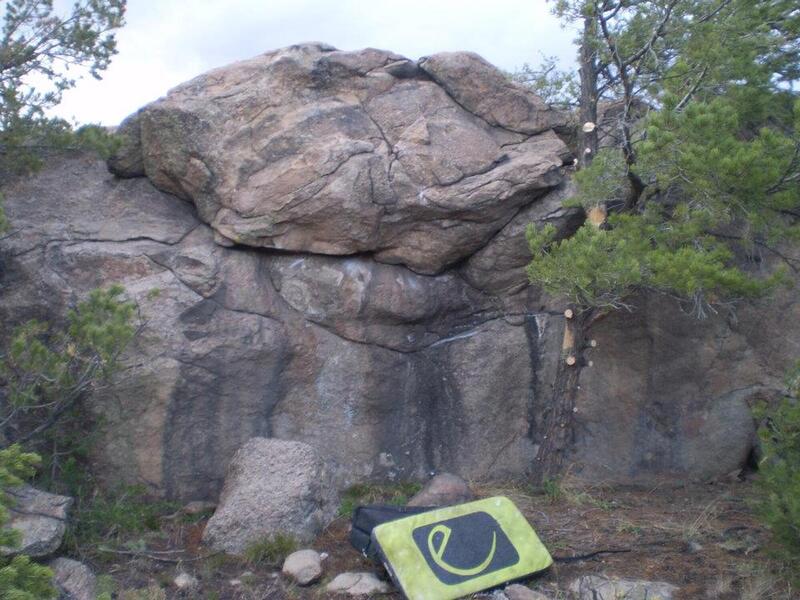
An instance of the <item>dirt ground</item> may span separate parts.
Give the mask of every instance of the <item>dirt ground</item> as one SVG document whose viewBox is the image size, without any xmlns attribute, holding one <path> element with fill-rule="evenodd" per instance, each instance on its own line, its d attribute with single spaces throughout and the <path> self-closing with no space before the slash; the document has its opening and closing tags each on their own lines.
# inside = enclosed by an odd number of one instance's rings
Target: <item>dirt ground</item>
<svg viewBox="0 0 800 600">
<path fill-rule="evenodd" d="M 620 549 L 630 552 L 601 555 L 588 560 L 555 563 L 548 571 L 523 583 L 556 599 L 569 599 L 568 586 L 578 576 L 594 574 L 668 582 L 681 588 L 676 599 L 739 600 L 795 600 L 800 593 L 785 580 L 786 573 L 770 558 L 769 533 L 756 521 L 751 508 L 753 481 L 735 481 L 679 487 L 656 486 L 646 489 L 614 489 L 561 486 L 539 494 L 512 486 L 474 486 L 480 497 L 504 495 L 515 501 L 555 557 L 569 557 L 599 550 Z M 312 546 L 327 553 L 324 579 L 314 587 L 300 588 L 289 583 L 275 566 L 250 564 L 231 557 L 212 555 L 200 543 L 204 521 L 189 523 L 166 519 L 163 530 L 126 554 L 106 553 L 97 556 L 96 571 L 114 577 L 118 591 L 115 596 L 127 600 L 150 600 L 200 598 L 211 600 L 312 599 L 325 598 L 324 584 L 343 571 L 372 571 L 386 578 L 382 569 L 363 558 L 348 544 L 348 519 L 344 516 L 333 523 Z M 171 582 L 179 571 L 190 573 L 200 581 L 193 591 L 178 591 Z M 382 598 L 400 599 L 403 595 L 396 593 Z"/>
</svg>

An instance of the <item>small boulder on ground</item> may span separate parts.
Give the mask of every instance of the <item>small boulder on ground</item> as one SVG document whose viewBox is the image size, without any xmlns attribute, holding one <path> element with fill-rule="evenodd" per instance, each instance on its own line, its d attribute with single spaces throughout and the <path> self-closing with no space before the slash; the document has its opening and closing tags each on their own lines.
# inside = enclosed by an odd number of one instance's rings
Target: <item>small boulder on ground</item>
<svg viewBox="0 0 800 600">
<path fill-rule="evenodd" d="M 456 475 L 448 473 L 436 474 L 408 503 L 408 506 L 426 506 L 437 507 L 463 503 L 474 499 L 474 494 L 465 480 Z"/>
<path fill-rule="evenodd" d="M 230 463 L 217 509 L 207 524 L 203 539 L 212 549 L 240 555 L 253 543 L 272 538 L 278 534 L 288 535 L 300 542 L 311 542 L 335 516 L 338 506 L 338 499 L 329 470 L 315 449 L 306 443 L 263 438 L 251 438 L 238 451 Z"/>
<path fill-rule="evenodd" d="M 190 574 L 185 572 L 181 572 L 173 579 L 173 585 L 180 590 L 187 590 L 192 589 L 198 586 L 199 582 L 197 578 Z"/>
<path fill-rule="evenodd" d="M 322 555 L 312 549 L 305 549 L 294 552 L 285 559 L 282 570 L 283 574 L 290 578 L 301 586 L 308 585 L 317 581 L 322 576 Z"/>
<path fill-rule="evenodd" d="M 53 582 L 59 591 L 59 600 L 96 600 L 96 577 L 89 567 L 80 562 L 60 556 L 48 563 L 48 567 L 53 571 Z"/>
<path fill-rule="evenodd" d="M 537 591 L 535 591 L 521 584 L 511 584 L 503 590 L 505 597 L 509 600 L 550 600 L 547 596 Z"/>
<path fill-rule="evenodd" d="M 389 594 L 393 589 L 385 582 L 377 578 L 373 573 L 367 572 L 346 572 L 338 575 L 326 586 L 326 591 L 330 593 L 346 594 L 353 596 L 370 596 L 380 594 Z"/>
<path fill-rule="evenodd" d="M 0 548 L 3 555 L 24 554 L 34 557 L 41 557 L 51 555 L 60 547 L 66 528 L 67 513 L 73 502 L 72 498 L 42 491 L 27 485 L 7 489 L 6 493 L 13 499 L 14 503 L 9 509 L 10 518 L 6 526 L 21 532 L 20 544 L 13 548 Z"/>
<path fill-rule="evenodd" d="M 678 588 L 665 582 L 654 582 L 643 580 L 627 580 L 610 577 L 593 575 L 580 577 L 571 583 L 569 590 L 574 593 L 579 600 L 617 600 L 622 597 L 628 600 L 672 600 L 674 595 Z"/>
</svg>

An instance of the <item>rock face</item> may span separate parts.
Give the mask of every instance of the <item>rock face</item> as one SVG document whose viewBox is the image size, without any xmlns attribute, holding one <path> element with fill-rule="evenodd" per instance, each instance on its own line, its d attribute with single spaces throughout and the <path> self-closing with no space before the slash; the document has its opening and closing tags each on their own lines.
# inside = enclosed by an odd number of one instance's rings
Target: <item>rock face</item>
<svg viewBox="0 0 800 600">
<path fill-rule="evenodd" d="M 534 95 L 509 83 L 499 71 L 472 53 L 435 55 L 416 64 L 388 51 L 341 52 L 323 44 L 304 44 L 273 52 L 205 74 L 172 90 L 166 97 L 142 109 L 121 127 L 128 142 L 109 165 L 119 176 L 146 174 L 156 187 L 194 202 L 201 218 L 223 237 L 240 244 L 332 255 L 372 253 L 377 261 L 404 264 L 419 272 L 433 274 L 473 253 L 530 201 L 560 181 L 562 164 L 570 157 L 565 145 L 549 130 L 564 120 Z"/>
<path fill-rule="evenodd" d="M 6 493 L 13 499 L 14 503 L 9 509 L 10 517 L 7 526 L 21 533 L 19 545 L 12 549 L 2 549 L 2 554 L 19 553 L 35 557 L 41 557 L 53 554 L 60 546 L 66 530 L 66 522 L 68 511 L 73 502 L 72 498 L 48 493 L 24 484 L 23 486 L 7 489 Z"/>
<path fill-rule="evenodd" d="M 527 223 L 553 222 L 565 236 L 581 219 L 560 206 L 569 189 L 561 166 L 566 150 L 553 131 L 561 119 L 531 95 L 497 79 L 497 72 L 473 55 L 436 55 L 416 63 L 384 51 L 339 52 L 320 45 L 304 45 L 271 53 L 201 76 L 136 114 L 121 129 L 128 141 L 111 163 L 113 176 L 102 162 L 82 154 L 55 158 L 44 170 L 1 190 L 12 228 L 0 242 L 0 345 L 16 323 L 31 318 L 57 320 L 93 288 L 119 281 L 137 304 L 144 328 L 126 354 L 115 386 L 96 392 L 88 406 L 100 417 L 93 461 L 108 482 L 147 482 L 155 492 L 180 500 L 217 500 L 230 458 L 252 436 L 303 441 L 323 454 L 338 487 L 369 480 L 427 479 L 429 472 L 449 472 L 474 480 L 524 478 L 536 469 L 535 458 L 561 344 L 563 307 L 525 284 Z M 781 291 L 768 308 L 740 306 L 736 317 L 720 314 L 698 323 L 664 298 L 636 299 L 637 312 L 612 315 L 595 326 L 594 366 L 582 373 L 572 474 L 622 483 L 714 477 L 739 467 L 752 447 L 753 424 L 746 403 L 781 388 L 783 373 L 800 349 L 800 308 L 795 291 Z"/>
<path fill-rule="evenodd" d="M 234 554 L 242 554 L 250 544 L 284 534 L 302 542 L 312 541 L 335 516 L 338 505 L 338 498 L 328 470 L 315 449 L 304 443 L 253 437 L 235 455 L 228 470 L 218 507 L 206 526 L 203 537 L 204 542 L 214 549 Z"/>
</svg>

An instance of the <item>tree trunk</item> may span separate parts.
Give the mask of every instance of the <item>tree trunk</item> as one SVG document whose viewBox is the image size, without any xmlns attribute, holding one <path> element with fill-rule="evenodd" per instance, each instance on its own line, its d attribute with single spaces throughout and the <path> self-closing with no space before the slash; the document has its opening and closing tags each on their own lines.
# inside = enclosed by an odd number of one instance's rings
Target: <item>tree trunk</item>
<svg viewBox="0 0 800 600">
<path fill-rule="evenodd" d="M 594 319 L 595 309 L 580 310 L 570 306 L 565 313 L 565 325 L 561 356 L 557 368 L 554 381 L 552 398 L 545 420 L 534 470 L 535 484 L 556 478 L 563 473 L 566 455 L 574 441 L 574 428 L 573 423 L 576 410 L 575 404 L 581 370 L 586 364 L 583 354 L 585 348 L 589 345 L 586 338 L 587 332 Z M 568 317 L 571 310 L 573 315 Z"/>
<path fill-rule="evenodd" d="M 597 109 L 598 97 L 598 91 L 597 87 L 598 75 L 596 44 L 596 23 L 594 14 L 587 14 L 584 19 L 579 55 L 579 66 L 581 85 L 579 108 L 580 125 L 578 129 L 579 153 L 579 168 L 585 168 L 590 164 L 598 149 Z M 586 132 L 586 124 L 592 124 L 593 128 Z"/>
<path fill-rule="evenodd" d="M 566 454 L 574 442 L 574 429 L 573 424 L 580 374 L 586 363 L 582 353 L 586 345 L 586 333 L 594 318 L 594 310 L 570 306 L 565 311 L 565 324 L 561 355 L 556 371 L 551 402 L 545 419 L 534 469 L 534 483 L 540 483 L 557 477 L 563 472 Z M 589 166 L 598 150 L 598 73 L 596 4 L 591 2 L 584 17 L 579 53 L 580 86 L 579 115 L 580 123 L 578 129 L 579 155 L 578 164 L 581 169 Z M 587 210 L 587 219 L 594 227 L 601 228 L 607 216 L 607 209 L 602 201 Z"/>
</svg>

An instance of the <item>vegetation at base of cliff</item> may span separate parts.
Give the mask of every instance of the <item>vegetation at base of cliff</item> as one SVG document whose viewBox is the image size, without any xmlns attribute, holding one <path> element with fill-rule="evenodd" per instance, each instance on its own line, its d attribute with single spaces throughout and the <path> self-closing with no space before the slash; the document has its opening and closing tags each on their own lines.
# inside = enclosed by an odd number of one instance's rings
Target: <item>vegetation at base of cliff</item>
<svg viewBox="0 0 800 600">
<path fill-rule="evenodd" d="M 160 530 L 164 517 L 178 510 L 179 505 L 173 502 L 153 499 L 143 485 L 122 487 L 112 491 L 95 491 L 90 495 L 76 497 L 76 503 L 72 510 L 71 525 L 68 529 L 65 538 L 65 547 L 74 555 L 79 556 L 86 553 L 102 554 L 104 549 L 111 550 L 121 547 L 134 551 L 139 547 L 146 548 L 147 536 Z"/>
<path fill-rule="evenodd" d="M 343 491 L 338 512 L 339 517 L 351 518 L 355 508 L 361 505 L 381 503 L 400 506 L 406 504 L 423 486 L 417 482 L 401 482 L 392 484 L 356 484 Z"/>
<path fill-rule="evenodd" d="M 283 533 L 279 533 L 272 536 L 250 543 L 244 551 L 244 558 L 250 566 L 270 566 L 277 567 L 281 566 L 286 557 L 297 549 L 298 545 L 296 541 L 292 536 Z"/>
<path fill-rule="evenodd" d="M 7 598 L 17 600 L 42 600 L 56 597 L 56 591 L 51 583 L 52 572 L 47 568 L 33 562 L 26 556 L 20 555 L 13 557 L 0 557 L 0 598 Z M 36 454 L 23 452 L 18 445 L 13 445 L 0 451 L 0 546 L 14 547 L 19 544 L 19 532 L 4 527 L 9 518 L 8 508 L 13 505 L 13 499 L 7 490 L 22 484 L 24 480 L 32 476 L 40 459 Z"/>
<path fill-rule="evenodd" d="M 761 407 L 756 411 L 764 423 L 759 432 L 763 456 L 759 464 L 760 476 L 758 482 L 760 495 L 757 506 L 764 523 L 771 529 L 774 539 L 779 545 L 779 557 L 794 567 L 795 574 L 800 566 L 800 362 L 788 377 L 788 393 L 775 408 Z"/>
<path fill-rule="evenodd" d="M 12 174 L 27 173 L 41 166 L 42 157 L 55 148 L 93 148 L 103 156 L 112 152 L 118 142 L 104 128 L 90 125 L 74 130 L 68 122 L 48 116 L 47 111 L 60 103 L 63 92 L 75 85 L 76 77 L 85 72 L 98 79 L 116 52 L 115 30 L 122 26 L 127 0 L 77 0 L 64 15 L 57 11 L 52 0 L 10 0 L 4 3 L 3 27 L 0 36 L 0 181 Z M 114 287 L 106 291 L 96 291 L 68 315 L 66 330 L 57 332 L 47 325 L 33 320 L 14 331 L 9 350 L 0 357 L 0 440 L 6 448 L 0 451 L 0 544 L 12 546 L 16 540 L 12 531 L 3 528 L 7 520 L 11 497 L 1 490 L 21 484 L 23 480 L 32 477 L 41 460 L 38 454 L 23 452 L 17 442 L 34 445 L 46 436 L 54 449 L 48 461 L 48 473 L 56 477 L 60 456 L 53 427 L 71 413 L 86 393 L 112 372 L 118 355 L 134 335 L 131 321 L 133 306 L 119 299 L 123 289 Z M 52 584 L 52 572 L 21 554 L 12 558 L 0 558 L 0 597 L 12 600 L 41 600 L 58 595 Z M 10 228 L 0 199 L 0 236 Z M 66 461 L 73 460 L 68 447 Z"/>
<path fill-rule="evenodd" d="M 106 290 L 95 290 L 82 302 L 68 312 L 65 327 L 58 328 L 36 321 L 28 321 L 13 332 L 8 348 L 0 357 L 0 438 L 6 447 L 0 451 L 0 490 L 18 485 L 32 477 L 42 462 L 41 455 L 22 451 L 20 443 L 39 450 L 46 456 L 47 475 L 55 479 L 66 475 L 66 483 L 76 487 L 86 476 L 77 461 L 85 450 L 86 436 L 57 427 L 76 412 L 86 394 L 98 388 L 115 370 L 119 355 L 136 333 L 132 324 L 134 305 L 122 299 L 123 287 L 113 286 Z M 50 570 L 29 560 L 25 555 L 10 559 L 0 558 L 0 594 L 3 598 L 40 599 L 54 597 Z M 13 546 L 17 540 L 13 531 L 4 529 L 12 499 L 7 493 L 0 493 L 0 545 Z M 136 523 L 139 527 L 150 522 L 127 505 L 116 512 L 106 510 L 118 520 L 113 525 Z M 95 527 L 95 520 L 80 521 L 79 532 Z M 156 504 L 146 503 L 146 511 L 156 510 Z"/>
</svg>

